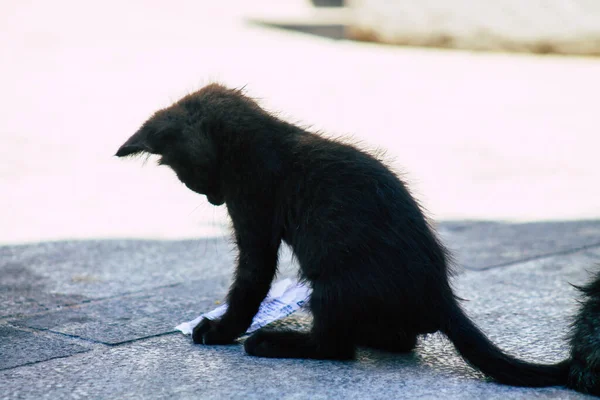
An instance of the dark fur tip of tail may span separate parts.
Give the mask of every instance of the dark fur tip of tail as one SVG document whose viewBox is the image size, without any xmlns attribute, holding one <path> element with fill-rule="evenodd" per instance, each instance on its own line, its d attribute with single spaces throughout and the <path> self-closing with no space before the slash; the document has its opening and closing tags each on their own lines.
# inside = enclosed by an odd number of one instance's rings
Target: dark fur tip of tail
<svg viewBox="0 0 600 400">
<path fill-rule="evenodd" d="M 493 379 L 499 383 L 513 386 L 532 387 L 567 386 L 570 367 L 570 361 L 566 360 L 557 364 L 551 365 L 534 364 L 525 362 L 506 356 L 507 360 L 511 365 L 511 367 L 488 372 L 493 374 Z"/>
</svg>

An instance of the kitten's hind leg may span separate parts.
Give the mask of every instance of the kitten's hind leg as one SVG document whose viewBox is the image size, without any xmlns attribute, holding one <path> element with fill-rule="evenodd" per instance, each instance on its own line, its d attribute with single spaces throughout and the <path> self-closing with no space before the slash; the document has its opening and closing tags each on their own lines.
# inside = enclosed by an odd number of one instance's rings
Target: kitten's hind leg
<svg viewBox="0 0 600 400">
<path fill-rule="evenodd" d="M 299 332 L 288 330 L 277 330 L 261 329 L 248 338 L 244 344 L 245 349 L 247 353 L 254 356 L 274 358 L 311 358 L 314 348 L 314 343 L 309 332 Z"/>
<path fill-rule="evenodd" d="M 414 333 L 409 333 L 388 327 L 379 327 L 367 325 L 363 325 L 359 322 L 357 327 L 356 340 L 357 345 L 393 353 L 406 353 L 410 352 L 416 347 L 417 341 L 417 337 Z"/>
<path fill-rule="evenodd" d="M 254 356 L 274 358 L 297 358 L 346 360 L 354 358 L 354 344 L 340 332 L 329 331 L 326 335 L 316 335 L 314 331 L 308 332 L 300 332 L 288 330 L 275 330 L 261 329 L 246 340 L 244 346 L 247 353 Z"/>
<path fill-rule="evenodd" d="M 244 347 L 247 353 L 254 356 L 276 358 L 298 358 L 346 360 L 354 358 L 355 352 L 354 338 L 352 332 L 351 319 L 335 312 L 339 309 L 334 302 L 324 302 L 318 291 L 313 289 L 310 303 L 313 316 L 313 326 L 310 332 L 281 331 L 262 329 L 258 331 L 245 341 Z"/>
</svg>

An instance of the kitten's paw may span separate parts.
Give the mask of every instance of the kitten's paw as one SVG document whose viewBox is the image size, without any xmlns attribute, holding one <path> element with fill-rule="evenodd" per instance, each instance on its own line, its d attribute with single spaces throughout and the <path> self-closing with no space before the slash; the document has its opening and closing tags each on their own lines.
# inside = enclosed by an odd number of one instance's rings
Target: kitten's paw
<svg viewBox="0 0 600 400">
<path fill-rule="evenodd" d="M 193 329 L 192 336 L 193 342 L 196 344 L 212 345 L 223 344 L 229 344 L 233 343 L 236 337 L 233 335 L 229 334 L 221 328 L 218 320 L 210 320 L 205 318 Z"/>
<path fill-rule="evenodd" d="M 339 345 L 333 344 L 329 346 L 318 346 L 309 333 L 300 332 L 285 330 L 278 331 L 261 329 L 248 338 L 244 344 L 245 351 L 249 354 L 253 356 L 275 358 L 300 358 L 325 359 L 348 360 L 354 358 L 354 348 L 350 342 L 339 341 Z"/>
<path fill-rule="evenodd" d="M 261 329 L 248 338 L 244 344 L 245 351 L 249 354 L 253 356 L 275 358 L 310 358 L 310 345 L 309 347 L 310 338 L 307 333 L 303 333 L 291 331 L 277 331 Z"/>
<path fill-rule="evenodd" d="M 273 354 L 274 346 L 276 349 L 276 341 L 272 340 L 277 336 L 277 332 L 265 330 L 259 330 L 248 338 L 244 343 L 244 349 L 249 355 L 261 357 L 276 357 L 278 356 Z"/>
</svg>

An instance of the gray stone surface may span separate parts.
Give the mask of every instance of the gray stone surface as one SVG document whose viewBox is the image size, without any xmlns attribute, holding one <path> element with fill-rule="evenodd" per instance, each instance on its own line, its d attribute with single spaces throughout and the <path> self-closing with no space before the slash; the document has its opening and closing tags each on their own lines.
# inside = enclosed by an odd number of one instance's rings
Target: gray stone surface
<svg viewBox="0 0 600 400">
<path fill-rule="evenodd" d="M 456 261 L 463 268 L 482 270 L 549 255 L 572 251 L 592 246 L 600 246 L 600 221 L 584 221 L 547 222 L 515 224 L 494 222 L 447 222 L 439 225 L 439 232 L 446 240 L 448 246 L 456 255 Z"/>
<path fill-rule="evenodd" d="M 79 353 L 86 352 L 90 348 L 74 343 L 65 337 L 49 336 L 36 332 L 31 332 L 17 329 L 7 325 L 0 325 L 0 370 L 61 357 L 67 357 Z"/>
<path fill-rule="evenodd" d="M 172 241 L 130 240 L 67 241 L 42 243 L 34 245 L 8 246 L 0 248 L 0 269 L 2 273 L 27 269 L 30 273 L 19 272 L 24 276 L 14 276 L 17 285 L 27 285 L 31 275 L 48 290 L 54 292 L 83 294 L 88 298 L 102 298 L 137 290 L 141 290 L 178 283 L 191 279 L 198 279 L 198 266 L 203 265 L 202 272 L 213 275 L 222 269 L 231 267 L 232 248 L 228 240 L 223 238 L 213 239 Z"/>
<path fill-rule="evenodd" d="M 213 347 L 193 346 L 186 337 L 174 335 L 134 343 L 126 347 L 121 346 L 100 352 L 93 352 L 38 365 L 28 366 L 0 373 L 4 382 L 3 393 L 7 398 L 25 397 L 55 399 L 74 395 L 83 398 L 224 399 L 271 399 L 275 398 L 298 399 L 409 399 L 417 398 L 446 399 L 577 399 L 586 397 L 576 393 L 557 388 L 533 389 L 506 387 L 484 381 L 453 354 L 450 346 L 440 343 L 422 357 L 422 347 L 413 355 L 401 356 L 362 350 L 356 362 L 341 362 L 261 359 L 245 356 L 239 346 Z M 43 370 L 47 370 L 44 379 L 38 379 Z M 20 386 L 21 382 L 30 382 L 26 387 Z"/>
<path fill-rule="evenodd" d="M 15 325 L 61 333 L 112 345 L 167 333 L 173 332 L 176 324 L 192 319 L 204 312 L 210 311 L 225 296 L 229 281 L 229 276 L 221 279 L 211 279 L 196 281 L 167 288 L 154 289 L 143 294 L 134 296 L 124 296 L 75 307 L 65 308 L 59 311 L 11 321 Z"/>
<path fill-rule="evenodd" d="M 3 306 L 0 310 L 0 317 L 17 316 L 34 312 L 55 310 L 65 306 L 132 293 L 151 293 L 154 289 L 201 279 L 231 277 L 236 253 L 229 239 L 220 237 L 212 239 L 172 241 L 134 240 L 106 240 L 51 242 L 30 245 L 0 246 L 0 302 Z M 287 248 L 282 248 L 281 257 L 282 263 L 281 272 L 290 274 L 291 255 Z"/>
<path fill-rule="evenodd" d="M 17 316 L 0 318 L 3 354 L 0 375 L 1 398 L 207 398 L 346 398 L 350 399 L 427 398 L 517 398 L 573 399 L 586 397 L 562 388 L 527 389 L 503 386 L 487 381 L 459 357 L 450 342 L 438 333 L 421 338 L 415 354 L 400 356 L 362 349 L 354 362 L 258 359 L 245 355 L 241 346 L 209 347 L 192 345 L 190 338 L 173 331 L 174 326 L 216 306 L 226 292 L 235 257 L 224 238 L 193 241 L 102 241 L 51 243 L 1 247 L 3 269 L 12 273 L 0 275 L 1 295 L 6 299 L 25 293 L 34 300 L 23 305 Z M 600 246 L 593 246 L 593 235 L 600 222 L 579 222 L 530 226 L 467 222 L 439 224 L 443 235 L 467 266 L 453 281 L 468 313 L 499 347 L 528 361 L 555 362 L 564 358 L 568 351 L 565 335 L 577 305 L 577 291 L 568 283 L 583 284 L 600 261 Z M 71 296 L 73 304 L 61 304 L 59 310 L 43 310 L 40 299 L 50 295 Z M 299 312 L 276 325 L 307 330 L 310 316 Z M 282 276 L 293 276 L 294 268 L 288 249 L 283 250 Z M 26 274 L 18 275 L 19 266 L 32 267 L 36 274 L 30 286 Z M 75 283 L 72 277 L 83 274 L 99 278 Z M 518 247 L 519 237 L 532 246 Z M 557 251 L 545 251 L 552 240 Z M 534 258 L 530 249 L 541 249 Z M 197 249 L 207 249 L 200 257 Z"/>
</svg>

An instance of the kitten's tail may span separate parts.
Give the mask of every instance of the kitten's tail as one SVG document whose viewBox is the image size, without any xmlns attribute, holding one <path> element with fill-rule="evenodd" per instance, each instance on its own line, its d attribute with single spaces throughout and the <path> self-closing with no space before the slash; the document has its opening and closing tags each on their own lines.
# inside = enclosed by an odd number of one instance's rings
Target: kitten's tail
<svg viewBox="0 0 600 400">
<path fill-rule="evenodd" d="M 500 383 L 516 386 L 538 387 L 566 385 L 568 379 L 570 360 L 566 360 L 557 364 L 551 365 L 534 364 L 522 361 L 506 354 L 489 340 L 467 316 L 458 304 L 454 303 L 449 313 L 450 318 L 441 329 L 454 344 L 460 354 L 469 364 Z"/>
</svg>

